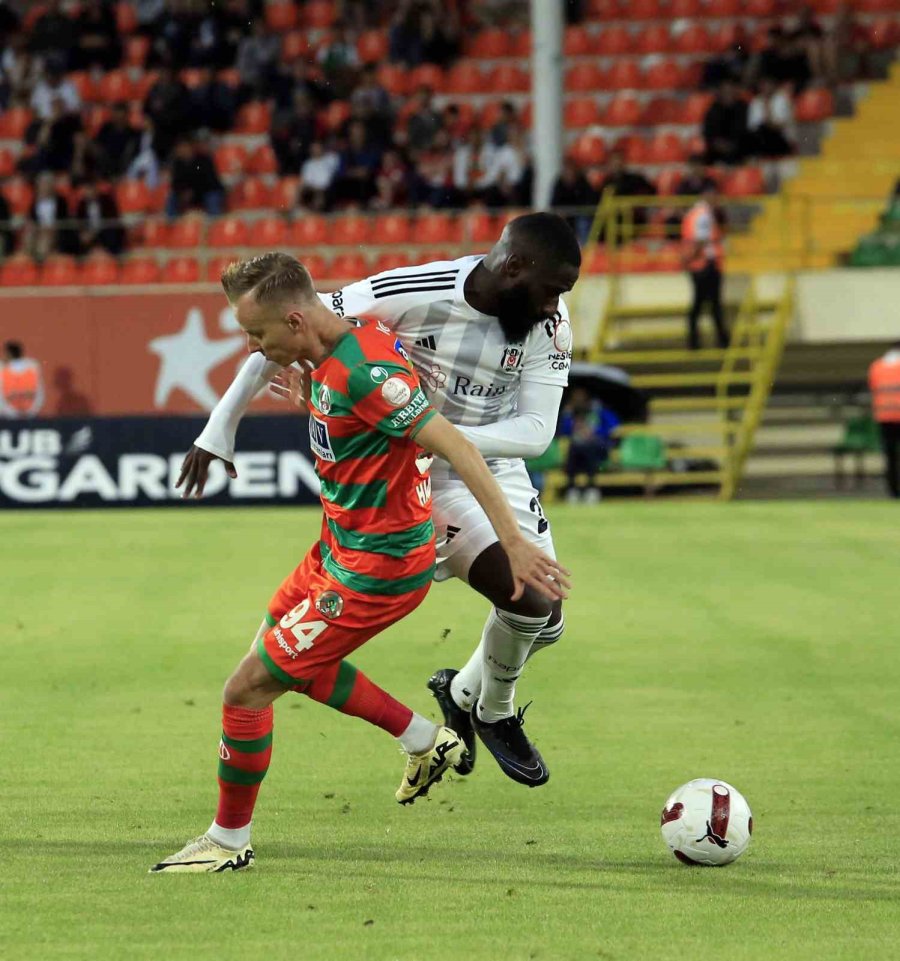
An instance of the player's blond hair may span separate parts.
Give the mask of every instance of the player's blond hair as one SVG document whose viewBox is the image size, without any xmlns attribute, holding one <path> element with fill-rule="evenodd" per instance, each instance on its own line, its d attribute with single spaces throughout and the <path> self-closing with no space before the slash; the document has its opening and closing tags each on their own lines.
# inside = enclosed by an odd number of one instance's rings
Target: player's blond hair
<svg viewBox="0 0 900 961">
<path fill-rule="evenodd" d="M 229 302 L 233 303 L 246 293 L 253 291 L 256 302 L 261 305 L 281 303 L 287 300 L 309 301 L 316 294 L 310 274 L 302 264 L 288 253 L 270 252 L 259 256 L 229 264 L 222 273 L 221 282 Z"/>
</svg>

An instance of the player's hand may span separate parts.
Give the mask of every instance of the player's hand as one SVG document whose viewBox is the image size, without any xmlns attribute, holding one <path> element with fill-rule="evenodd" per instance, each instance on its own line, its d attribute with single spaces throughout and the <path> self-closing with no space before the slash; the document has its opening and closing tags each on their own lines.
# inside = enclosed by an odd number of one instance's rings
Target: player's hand
<svg viewBox="0 0 900 961">
<path fill-rule="evenodd" d="M 234 464 L 196 446 L 192 445 L 182 464 L 179 476 L 175 485 L 176 489 L 184 485 L 182 497 L 187 498 L 193 495 L 198 499 L 202 497 L 209 471 L 210 464 L 215 460 L 222 460 L 229 478 L 237 478 L 237 472 Z"/>
<path fill-rule="evenodd" d="M 302 369 L 291 367 L 285 368 L 276 375 L 270 383 L 269 388 L 270 392 L 277 397 L 288 400 L 298 408 L 305 409 L 310 396 L 311 384 L 311 369 L 305 365 Z"/>
<path fill-rule="evenodd" d="M 511 600 L 515 601 L 521 598 L 527 585 L 532 587 L 549 600 L 567 599 L 568 593 L 570 572 L 559 565 L 559 563 L 545 554 L 535 545 L 523 537 L 518 537 L 513 542 L 503 545 L 509 561 L 515 587 Z"/>
</svg>

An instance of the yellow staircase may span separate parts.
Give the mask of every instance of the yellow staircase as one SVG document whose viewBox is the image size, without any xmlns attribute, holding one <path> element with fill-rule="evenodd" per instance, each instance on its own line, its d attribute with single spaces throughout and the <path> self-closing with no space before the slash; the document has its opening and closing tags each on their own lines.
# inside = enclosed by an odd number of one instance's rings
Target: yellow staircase
<svg viewBox="0 0 900 961">
<path fill-rule="evenodd" d="M 893 63 L 887 81 L 870 84 L 867 96 L 859 103 L 855 116 L 834 119 L 819 156 L 800 160 L 798 174 L 786 184 L 780 194 L 761 200 L 761 211 L 743 236 L 734 236 L 729 243 L 729 268 L 744 271 L 809 269 L 835 266 L 840 256 L 853 248 L 860 236 L 874 229 L 886 201 L 900 173 L 900 126 L 895 119 L 900 98 L 900 63 Z"/>
<path fill-rule="evenodd" d="M 668 467 L 655 471 L 626 471 L 613 469 L 594 478 L 599 487 L 640 487 L 649 493 L 662 486 L 715 487 L 723 499 L 730 499 L 736 491 L 782 355 L 787 328 L 793 309 L 793 279 L 786 277 L 780 297 L 762 300 L 752 279 L 739 306 L 728 349 L 685 350 L 687 304 L 646 307 L 622 304 L 619 278 L 612 275 L 609 297 L 602 317 L 597 342 L 589 359 L 627 369 L 631 384 L 650 395 L 648 424 L 621 426 L 620 437 L 642 434 L 661 438 L 665 442 Z M 693 460 L 709 461 L 712 466 L 704 470 L 676 470 L 670 465 Z"/>
</svg>

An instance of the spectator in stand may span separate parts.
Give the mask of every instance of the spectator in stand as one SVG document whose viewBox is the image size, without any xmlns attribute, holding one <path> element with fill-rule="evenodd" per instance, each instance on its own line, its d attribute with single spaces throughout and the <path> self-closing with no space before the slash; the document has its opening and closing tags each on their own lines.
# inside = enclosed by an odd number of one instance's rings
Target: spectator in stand
<svg viewBox="0 0 900 961">
<path fill-rule="evenodd" d="M 360 63 L 356 48 L 356 44 L 345 24 L 339 21 L 334 24 L 329 41 L 324 44 L 318 52 L 317 61 L 324 75 L 326 83 L 330 85 L 338 98 L 343 99 L 349 95 L 354 85 Z"/>
<path fill-rule="evenodd" d="M 339 172 L 334 186 L 335 200 L 365 206 L 375 193 L 375 177 L 381 163 L 381 152 L 368 141 L 366 127 L 361 121 L 353 121 L 348 130 L 347 145 L 342 152 Z"/>
<path fill-rule="evenodd" d="M 225 211 L 225 191 L 210 154 L 206 136 L 199 132 L 194 141 L 183 139 L 176 143 L 171 166 L 171 191 L 166 203 L 166 214 L 173 219 L 189 209 L 201 208 L 210 216 L 219 216 Z"/>
<path fill-rule="evenodd" d="M 454 103 L 447 103 L 444 108 L 442 118 L 442 126 L 447 132 L 450 138 L 451 143 L 454 147 L 464 141 L 470 125 L 463 119 L 458 105 Z"/>
<path fill-rule="evenodd" d="M 586 239 L 590 226 L 593 211 L 599 199 L 599 195 L 590 184 L 581 167 L 570 157 L 566 157 L 563 161 L 562 169 L 554 185 L 550 203 L 554 210 L 564 216 L 582 243 Z"/>
<path fill-rule="evenodd" d="M 488 158 L 495 148 L 485 142 L 485 135 L 479 127 L 472 127 L 466 133 L 454 146 L 453 161 L 453 184 L 456 190 L 467 199 L 472 199 L 484 186 L 484 176 L 488 163 Z"/>
<path fill-rule="evenodd" d="M 509 132 L 508 140 L 501 147 L 492 149 L 486 156 L 486 165 L 481 182 L 480 199 L 490 208 L 516 206 L 526 202 L 524 182 L 527 167 L 522 135 L 516 128 Z"/>
<path fill-rule="evenodd" d="M 725 52 L 712 58 L 704 64 L 701 82 L 702 89 L 716 89 L 724 82 L 728 80 L 741 84 L 748 72 L 750 60 L 748 51 L 749 43 L 744 34 Z"/>
<path fill-rule="evenodd" d="M 374 142 L 386 147 L 391 141 L 393 133 L 392 107 L 390 97 L 384 87 L 378 81 L 375 65 L 369 64 L 363 68 L 359 83 L 350 95 L 351 113 L 354 118 L 364 119 L 367 125 L 369 136 Z"/>
<path fill-rule="evenodd" d="M 96 66 L 104 70 L 112 70 L 120 64 L 122 51 L 118 36 L 115 12 L 109 0 L 86 0 L 74 22 L 74 29 L 76 40 L 73 56 L 74 66 L 78 69 L 89 69 Z"/>
<path fill-rule="evenodd" d="M 168 158 L 173 144 L 187 132 L 192 125 L 190 114 L 190 92 L 186 86 L 177 76 L 171 65 L 165 64 L 160 68 L 158 79 L 150 89 L 144 103 L 143 112 L 153 124 L 154 133 L 153 148 L 157 156 L 164 160 Z"/>
<path fill-rule="evenodd" d="M 372 207 L 379 210 L 388 210 L 400 207 L 407 201 L 408 170 L 399 151 L 395 149 L 388 149 L 383 154 L 380 167 L 375 176 L 376 194 L 371 203 Z"/>
<path fill-rule="evenodd" d="M 597 503 L 601 494 L 592 480 L 600 468 L 607 460 L 614 445 L 613 433 L 621 422 L 619 417 L 582 387 L 575 387 L 567 404 L 562 413 L 558 435 L 570 438 L 566 464 L 567 483 L 566 500 L 570 503 Z M 579 477 L 586 477 L 586 484 L 578 484 Z"/>
<path fill-rule="evenodd" d="M 388 31 L 389 43 L 389 58 L 392 62 L 405 64 L 409 66 L 415 65 L 416 45 L 418 41 L 417 29 L 417 8 L 412 0 L 401 0 L 395 11 Z"/>
<path fill-rule="evenodd" d="M 251 34 L 240 41 L 235 65 L 241 77 L 242 83 L 253 97 L 266 97 L 275 82 L 277 64 L 280 52 L 280 40 L 278 36 L 267 29 L 264 19 L 260 18 L 253 21 Z"/>
<path fill-rule="evenodd" d="M 291 109 L 277 110 L 273 118 L 270 136 L 270 142 L 276 157 L 280 173 L 283 177 L 296 175 L 309 154 L 311 144 L 317 139 L 319 127 L 312 100 L 303 87 L 296 87 L 294 94 L 294 101 Z"/>
<path fill-rule="evenodd" d="M 499 118 L 491 128 L 489 138 L 492 145 L 498 148 L 507 143 L 512 132 L 520 129 L 518 113 L 515 105 L 510 101 L 506 101 L 502 104 Z"/>
<path fill-rule="evenodd" d="M 65 199 L 56 189 L 54 175 L 50 173 L 42 173 L 37 180 L 35 198 L 30 209 L 24 235 L 24 247 L 37 261 L 42 261 L 53 252 L 76 253 L 77 240 L 71 228 L 66 222 L 70 216 Z"/>
<path fill-rule="evenodd" d="M 119 220 L 120 214 L 115 198 L 110 190 L 100 190 L 95 181 L 89 181 L 84 184 L 81 197 L 76 210 L 76 220 L 78 221 L 80 253 L 87 253 L 98 248 L 117 256 L 122 253 L 125 243 L 125 232 Z"/>
<path fill-rule="evenodd" d="M 845 5 L 839 8 L 824 39 L 823 46 L 824 67 L 828 83 L 834 85 L 859 77 L 865 77 L 870 74 L 869 55 L 870 49 L 867 31 L 849 6 Z"/>
<path fill-rule="evenodd" d="M 447 131 L 441 129 L 435 135 L 429 147 L 419 152 L 416 158 L 415 169 L 410 184 L 410 203 L 438 208 L 459 206 L 461 199 L 453 184 L 453 153 Z"/>
<path fill-rule="evenodd" d="M 201 68 L 199 84 L 191 91 L 191 114 L 193 122 L 197 127 L 210 129 L 219 132 L 229 131 L 234 124 L 238 104 L 236 93 L 232 87 L 217 78 L 214 69 L 210 66 Z"/>
<path fill-rule="evenodd" d="M 74 150 L 69 174 L 72 186 L 79 186 L 89 181 L 96 180 L 100 175 L 102 159 L 101 154 L 94 141 L 90 139 L 84 130 L 78 130 L 74 137 Z"/>
<path fill-rule="evenodd" d="M 40 58 L 36 56 L 28 49 L 26 35 L 19 33 L 11 36 L 0 58 L 0 68 L 7 83 L 9 103 L 30 103 L 33 92 L 43 78 L 43 64 Z"/>
<path fill-rule="evenodd" d="M 166 9 L 167 0 L 132 0 L 135 11 L 139 32 L 149 35 L 154 35 L 157 31 L 159 23 Z"/>
<path fill-rule="evenodd" d="M 794 39 L 778 26 L 774 26 L 769 31 L 769 44 L 758 56 L 750 71 L 750 81 L 754 83 L 763 78 L 770 78 L 778 85 L 790 83 L 795 93 L 803 89 L 810 81 L 812 74 L 807 55 L 802 41 Z"/>
<path fill-rule="evenodd" d="M 234 60 L 234 50 L 230 48 L 225 39 L 225 15 L 220 7 L 213 5 L 203 13 L 189 41 L 188 64 L 192 67 L 209 67 L 215 69 L 221 69 L 230 66 Z"/>
<path fill-rule="evenodd" d="M 15 235 L 12 225 L 12 215 L 10 207 L 4 195 L 0 191 L 0 256 L 5 257 L 10 255 L 13 251 L 15 244 Z"/>
<path fill-rule="evenodd" d="M 46 118 L 33 120 L 26 131 L 25 144 L 31 149 L 25 152 L 19 162 L 19 169 L 24 173 L 33 175 L 43 171 L 63 172 L 68 170 L 72 164 L 75 151 L 75 136 L 81 128 L 80 115 L 68 111 L 62 97 L 53 97 L 50 102 L 50 113 Z"/>
<path fill-rule="evenodd" d="M 289 110 L 292 105 L 295 93 L 300 91 L 306 94 L 316 106 L 327 104 L 333 98 L 330 90 L 320 77 L 318 69 L 303 58 L 298 58 L 289 67 L 280 69 L 273 80 L 272 88 L 276 109 Z"/>
<path fill-rule="evenodd" d="M 686 172 L 679 181 L 675 189 L 675 196 L 700 196 L 708 190 L 717 188 L 716 182 L 707 172 L 703 157 L 699 155 L 694 155 L 689 158 Z"/>
<path fill-rule="evenodd" d="M 754 155 L 762 157 L 782 157 L 794 152 L 796 141 L 796 132 L 792 99 L 784 87 L 780 88 L 769 78 L 761 78 L 756 95 L 751 102 L 748 113 L 747 123 L 750 134 L 750 152 Z"/>
<path fill-rule="evenodd" d="M 111 116 L 101 127 L 95 138 L 95 143 L 99 152 L 100 175 L 105 178 L 116 179 L 121 178 L 139 152 L 141 135 L 139 131 L 131 125 L 129 117 L 129 108 L 127 103 L 121 102 L 113 106 Z"/>
<path fill-rule="evenodd" d="M 311 144 L 309 156 L 300 169 L 301 183 L 299 205 L 321 212 L 330 209 L 332 198 L 332 187 L 340 165 L 340 157 L 334 150 L 326 148 L 322 141 L 316 141 Z"/>
<path fill-rule="evenodd" d="M 186 66 L 191 40 L 194 19 L 191 14 L 187 0 L 170 0 L 165 6 L 161 16 L 154 25 L 154 37 L 151 49 L 151 62 L 160 65 L 168 65 L 179 71 Z"/>
<path fill-rule="evenodd" d="M 814 77 L 820 80 L 825 78 L 825 31 L 815 18 L 813 11 L 809 6 L 804 6 L 800 11 L 796 25 L 788 33 L 795 51 L 804 54 Z"/>
<path fill-rule="evenodd" d="M 433 8 L 425 7 L 419 11 L 417 27 L 417 48 L 415 52 L 415 63 L 431 63 L 446 68 L 460 55 L 460 42 L 459 23 L 452 9 L 442 9 L 440 22 L 437 13 Z"/>
<path fill-rule="evenodd" d="M 37 83 L 31 97 L 31 106 L 38 119 L 45 120 L 60 114 L 55 102 L 60 100 L 63 114 L 77 115 L 81 108 L 81 99 L 73 83 L 66 79 L 59 61 L 50 61 L 45 69 L 45 78 Z"/>
<path fill-rule="evenodd" d="M 161 166 L 159 158 L 154 149 L 154 130 L 151 122 L 145 120 L 145 129 L 141 132 L 138 150 L 136 155 L 129 165 L 125 174 L 126 179 L 143 180 L 149 189 L 154 190 L 158 187 L 161 177 Z"/>
<path fill-rule="evenodd" d="M 437 133 L 441 128 L 441 118 L 433 104 L 433 92 L 428 86 L 421 86 L 414 96 L 413 108 L 407 119 L 406 138 L 408 149 L 412 152 L 420 151 L 429 148 Z"/>
<path fill-rule="evenodd" d="M 617 196 L 626 197 L 655 195 L 656 187 L 641 173 L 627 168 L 623 154 L 617 150 L 611 154 L 607 163 L 606 173 L 598 187 L 598 191 L 601 196 L 608 190 Z M 634 207 L 632 216 L 634 224 L 644 224 L 647 220 L 647 210 L 642 207 Z"/>
<path fill-rule="evenodd" d="M 703 135 L 706 147 L 706 162 L 711 164 L 721 162 L 729 164 L 740 164 L 747 158 L 749 143 L 747 120 L 747 104 L 741 97 L 736 84 L 727 80 L 718 90 L 714 101 L 709 108 L 703 122 Z"/>
<path fill-rule="evenodd" d="M 63 71 L 71 68 L 71 54 L 75 39 L 74 22 L 63 12 L 60 0 L 48 0 L 43 13 L 38 18 L 32 28 L 30 38 L 30 48 L 33 53 L 56 59 L 61 65 Z"/>
<path fill-rule="evenodd" d="M 19 31 L 21 23 L 21 18 L 8 0 L 0 0 L 0 47 L 5 46 L 9 41 L 11 37 Z"/>
</svg>

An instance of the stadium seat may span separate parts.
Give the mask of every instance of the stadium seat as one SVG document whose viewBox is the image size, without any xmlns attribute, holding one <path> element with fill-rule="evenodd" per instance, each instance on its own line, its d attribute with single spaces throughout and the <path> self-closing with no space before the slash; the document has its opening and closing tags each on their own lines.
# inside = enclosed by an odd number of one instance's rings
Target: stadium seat
<svg viewBox="0 0 900 961">
<path fill-rule="evenodd" d="M 201 83 L 203 79 L 201 68 L 186 68 L 180 72 L 179 79 L 187 86 L 189 90 L 195 90 Z"/>
<path fill-rule="evenodd" d="M 249 246 L 273 249 L 283 246 L 287 238 L 288 232 L 287 222 L 281 217 L 273 216 L 258 219 L 251 225 L 247 242 Z"/>
<path fill-rule="evenodd" d="M 280 178 L 273 188 L 271 196 L 271 204 L 273 208 L 285 211 L 293 210 L 297 204 L 300 182 L 300 178 L 296 176 Z"/>
<path fill-rule="evenodd" d="M 435 212 L 419 216 L 412 227 L 413 242 L 432 244 L 457 243 L 461 241 L 462 237 L 461 225 L 457 220 L 444 213 Z"/>
<path fill-rule="evenodd" d="M 333 100 L 320 115 L 328 131 L 338 131 L 347 121 L 351 115 L 351 108 L 350 103 L 346 100 Z"/>
<path fill-rule="evenodd" d="M 307 27 L 314 30 L 322 30 L 330 28 L 335 22 L 337 18 L 337 11 L 333 0 L 311 0 L 303 5 L 304 22 Z"/>
<path fill-rule="evenodd" d="M 86 105 L 82 111 L 82 120 L 86 131 L 89 137 L 94 138 L 99 132 L 104 123 L 110 119 L 111 113 L 108 107 L 98 104 Z"/>
<path fill-rule="evenodd" d="M 411 71 L 409 75 L 409 87 L 412 92 L 420 87 L 426 86 L 436 93 L 443 92 L 445 81 L 445 74 L 442 68 L 434 64 L 422 64 Z"/>
<path fill-rule="evenodd" d="M 217 72 L 217 79 L 228 86 L 235 90 L 242 84 L 242 78 L 239 71 L 235 68 L 227 68 Z"/>
<path fill-rule="evenodd" d="M 126 35 L 134 33 L 138 27 L 137 15 L 134 7 L 131 3 L 121 0 L 116 7 L 116 23 L 117 29 L 120 34 Z"/>
<path fill-rule="evenodd" d="M 379 215 L 372 226 L 371 235 L 371 243 L 376 245 L 389 244 L 405 244 L 409 242 L 410 236 L 410 223 L 406 214 L 393 213 Z"/>
<path fill-rule="evenodd" d="M 659 133 L 650 142 L 648 154 L 649 163 L 656 164 L 664 164 L 681 162 L 687 159 L 687 153 L 684 141 L 674 133 Z"/>
<path fill-rule="evenodd" d="M 744 0 L 744 15 L 756 19 L 764 19 L 773 17 L 778 11 L 778 5 L 777 0 Z"/>
<path fill-rule="evenodd" d="M 178 257 L 169 260 L 161 272 L 161 283 L 183 284 L 196 283 L 200 278 L 200 271 L 198 261 L 191 257 Z"/>
<path fill-rule="evenodd" d="M 671 273 L 684 271 L 682 260 L 683 252 L 681 246 L 676 243 L 666 243 L 654 254 L 654 269 L 658 272 L 666 272 Z"/>
<path fill-rule="evenodd" d="M 591 35 L 583 25 L 570 25 L 565 28 L 563 40 L 563 52 L 566 57 L 590 55 L 593 51 L 593 41 Z"/>
<path fill-rule="evenodd" d="M 667 15 L 661 10 L 661 6 L 658 0 L 625 0 L 622 9 L 622 15 L 625 16 L 630 20 L 657 20 L 662 19 Z"/>
<path fill-rule="evenodd" d="M 168 246 L 175 249 L 187 249 L 196 247 L 200 245 L 204 224 L 204 219 L 197 215 L 188 215 L 176 221 L 170 228 L 168 240 Z"/>
<path fill-rule="evenodd" d="M 599 112 L 596 100 L 589 98 L 577 98 L 566 102 L 564 108 L 564 126 L 572 128 L 591 126 L 599 122 Z"/>
<path fill-rule="evenodd" d="M 150 90 L 156 82 L 159 74 L 155 71 L 145 71 L 134 79 L 134 93 L 137 100 L 141 101 L 145 100 Z M 140 108 L 140 104 L 136 105 Z"/>
<path fill-rule="evenodd" d="M 207 245 L 214 248 L 228 248 L 244 246 L 248 244 L 248 229 L 244 221 L 236 217 L 226 216 L 213 221 L 209 227 L 207 234 Z"/>
<path fill-rule="evenodd" d="M 284 2 L 267 3 L 265 7 L 265 19 L 267 27 L 271 30 L 277 32 L 284 32 L 294 29 L 298 24 L 298 8 L 295 3 L 284 0 Z"/>
<path fill-rule="evenodd" d="M 99 97 L 103 102 L 112 103 L 133 100 L 136 96 L 135 86 L 126 70 L 120 69 L 107 72 L 103 75 L 99 85 Z"/>
<path fill-rule="evenodd" d="M 326 276 L 331 280 L 354 281 L 364 278 L 370 273 L 370 266 L 368 261 L 363 255 L 355 253 L 340 254 L 332 260 L 326 271 Z"/>
<path fill-rule="evenodd" d="M 151 197 L 149 189 L 144 181 L 138 180 L 124 180 L 117 183 L 115 189 L 116 202 L 122 214 L 130 214 L 145 213 L 149 210 L 151 203 Z"/>
<path fill-rule="evenodd" d="M 490 72 L 487 78 L 488 89 L 494 92 L 499 93 L 529 92 L 531 84 L 530 74 L 514 63 L 503 63 Z"/>
<path fill-rule="evenodd" d="M 716 48 L 706 27 L 699 23 L 693 23 L 676 35 L 674 39 L 673 48 L 677 52 L 685 54 L 698 54 L 711 52 Z"/>
<path fill-rule="evenodd" d="M 147 257 L 138 257 L 126 261 L 122 268 L 119 278 L 119 283 L 125 285 L 140 285 L 156 283 L 159 279 L 160 271 L 157 261 L 153 258 Z"/>
<path fill-rule="evenodd" d="M 393 96 L 405 96 L 409 90 L 408 72 L 396 64 L 384 63 L 378 68 L 377 75 L 378 82 L 384 87 L 387 92 Z"/>
<path fill-rule="evenodd" d="M 706 13 L 706 18 L 735 18 L 740 16 L 742 11 L 742 0 L 707 0 Z"/>
<path fill-rule="evenodd" d="M 585 270 L 589 273 L 608 273 L 610 269 L 610 264 L 608 251 L 606 247 L 602 245 L 597 245 L 588 252 L 584 266 Z"/>
<path fill-rule="evenodd" d="M 739 43 L 749 46 L 750 42 L 744 29 L 740 24 L 732 22 L 725 22 L 711 30 L 710 35 L 711 51 L 722 53 L 729 50 Z"/>
<path fill-rule="evenodd" d="M 271 110 L 268 103 L 260 101 L 251 101 L 243 106 L 238 113 L 235 126 L 235 132 L 245 134 L 261 134 L 268 133 L 271 123 Z"/>
<path fill-rule="evenodd" d="M 478 65 L 467 61 L 460 61 L 447 73 L 445 91 L 452 94 L 472 94 L 483 93 L 487 88 L 486 75 Z"/>
<path fill-rule="evenodd" d="M 657 192 L 661 196 L 674 196 L 682 178 L 683 174 L 681 170 L 676 168 L 669 168 L 661 172 L 656 181 Z"/>
<path fill-rule="evenodd" d="M 860 12 L 877 14 L 882 13 L 889 13 L 896 12 L 898 8 L 895 0 L 858 0 L 857 5 Z"/>
<path fill-rule="evenodd" d="M 238 183 L 231 191 L 229 195 L 229 208 L 235 210 L 249 210 L 266 209 L 271 205 L 271 191 L 267 184 L 261 179 L 256 177 L 248 177 Z"/>
<path fill-rule="evenodd" d="M 673 60 L 662 60 L 651 65 L 645 72 L 643 78 L 644 88 L 651 90 L 675 90 L 687 86 L 687 71 Z"/>
<path fill-rule="evenodd" d="M 368 242 L 370 229 L 368 218 L 354 213 L 350 213 L 342 216 L 336 216 L 332 222 L 329 239 L 331 244 L 345 246 L 360 246 Z"/>
<path fill-rule="evenodd" d="M 639 122 L 641 126 L 654 126 L 666 124 L 678 123 L 679 103 L 670 97 L 655 97 L 644 105 Z"/>
<path fill-rule="evenodd" d="M 165 220 L 157 218 L 148 218 L 143 220 L 138 229 L 137 241 L 139 246 L 155 248 L 164 248 L 170 246 L 170 226 Z"/>
<path fill-rule="evenodd" d="M 465 212 L 462 217 L 462 225 L 463 235 L 467 241 L 478 245 L 493 244 L 499 235 L 500 231 L 497 225 L 494 215 L 485 210 L 476 209 Z"/>
<path fill-rule="evenodd" d="M 480 31 L 467 46 L 466 55 L 473 58 L 490 59 L 502 58 L 509 55 L 510 49 L 510 37 L 506 31 L 496 28 L 491 28 Z"/>
<path fill-rule="evenodd" d="M 633 48 L 633 37 L 626 27 L 620 24 L 615 24 L 602 28 L 596 43 L 596 53 L 602 57 L 619 56 L 629 53 Z"/>
<path fill-rule="evenodd" d="M 88 103 L 100 100 L 98 86 L 92 74 L 86 71 L 74 71 L 67 74 L 67 79 L 75 88 L 83 103 Z"/>
<path fill-rule="evenodd" d="M 609 126 L 636 126 L 640 118 L 642 109 L 639 100 L 630 94 L 620 94 L 611 100 L 603 114 L 601 122 Z"/>
<path fill-rule="evenodd" d="M 623 16 L 623 11 L 621 6 L 619 0 L 588 0 L 587 9 L 587 19 L 605 21 L 614 20 Z"/>
<path fill-rule="evenodd" d="M 236 255 L 219 255 L 209 259 L 206 266 L 206 281 L 213 283 L 220 283 L 223 271 L 232 263 L 236 262 L 240 258 Z"/>
<path fill-rule="evenodd" d="M 8 139 L 22 140 L 28 127 L 33 119 L 32 111 L 28 108 L 20 106 L 14 106 L 0 113 L 0 137 Z"/>
<path fill-rule="evenodd" d="M 261 144 L 253 153 L 249 160 L 249 169 L 254 173 L 259 175 L 276 174 L 278 171 L 277 159 L 273 149 L 269 144 Z"/>
<path fill-rule="evenodd" d="M 287 33 L 282 37 L 281 48 L 281 60 L 288 63 L 309 56 L 309 45 L 307 36 L 304 32 L 295 30 Z"/>
<path fill-rule="evenodd" d="M 630 134 L 616 141 L 613 152 L 622 154 L 628 164 L 643 165 L 651 162 L 649 156 L 649 145 L 645 139 L 637 134 Z"/>
<path fill-rule="evenodd" d="M 680 19 L 693 20 L 702 18 L 704 15 L 704 9 L 700 0 L 671 0 L 668 7 L 668 16 L 673 19 Z"/>
<path fill-rule="evenodd" d="M 900 41 L 900 26 L 894 19 L 880 19 L 871 24 L 868 31 L 869 41 L 872 47 L 878 50 L 888 49 L 897 46 Z"/>
<path fill-rule="evenodd" d="M 85 260 L 81 272 L 81 282 L 87 286 L 116 285 L 119 281 L 120 270 L 117 260 L 113 257 L 106 254 L 94 253 Z"/>
<path fill-rule="evenodd" d="M 588 166 L 603 163 L 606 156 L 606 145 L 602 137 L 593 133 L 583 133 L 575 140 L 568 153 L 580 166 Z"/>
<path fill-rule="evenodd" d="M 6 178 L 12 175 L 15 170 L 16 158 L 12 151 L 3 147 L 0 151 L 0 177 Z"/>
<path fill-rule="evenodd" d="M 249 168 L 248 152 L 242 144 L 224 143 L 215 149 L 214 158 L 215 166 L 220 176 L 226 178 L 240 176 Z"/>
<path fill-rule="evenodd" d="M 809 89 L 800 94 L 795 101 L 795 116 L 797 121 L 804 122 L 822 121 L 832 116 L 834 112 L 834 98 L 832 92 L 827 89 Z"/>
<path fill-rule="evenodd" d="M 600 82 L 603 89 L 614 90 L 632 90 L 641 89 L 643 84 L 640 68 L 635 60 L 619 60 L 608 70 L 603 73 Z"/>
<path fill-rule="evenodd" d="M 722 191 L 726 196 L 735 197 L 761 195 L 766 193 L 766 185 L 762 171 L 756 167 L 744 167 L 736 170 L 726 176 Z"/>
<path fill-rule="evenodd" d="M 622 438 L 619 450 L 619 466 L 624 471 L 652 471 L 665 469 L 667 462 L 664 441 L 659 436 L 648 434 L 629 434 Z"/>
<path fill-rule="evenodd" d="M 150 47 L 150 37 L 137 34 L 126 39 L 124 49 L 124 61 L 126 66 L 134 68 L 143 68 L 146 62 Z"/>
<path fill-rule="evenodd" d="M 532 50 L 532 39 L 530 30 L 521 30 L 511 36 L 510 55 L 519 58 L 530 58 Z"/>
<path fill-rule="evenodd" d="M 80 283 L 79 268 L 73 256 L 55 254 L 48 257 L 43 264 L 41 269 L 40 282 L 42 286 L 71 286 Z"/>
<path fill-rule="evenodd" d="M 409 266 L 411 262 L 409 255 L 399 251 L 394 251 L 382 254 L 377 259 L 373 268 L 373 273 L 380 273 L 385 271 L 397 269 Z"/>
<path fill-rule="evenodd" d="M 39 275 L 39 268 L 29 256 L 20 253 L 13 255 L 5 261 L 0 269 L 0 286 L 11 287 L 33 286 L 38 283 Z"/>
<path fill-rule="evenodd" d="M 712 93 L 691 93 L 683 104 L 680 113 L 680 119 L 681 123 L 694 126 L 702 123 L 714 99 Z"/>
<path fill-rule="evenodd" d="M 661 53 L 668 52 L 672 44 L 672 40 L 668 28 L 660 24 L 655 24 L 646 27 L 640 31 L 635 39 L 635 51 L 642 54 Z"/>
<path fill-rule="evenodd" d="M 12 214 L 21 216 L 28 214 L 33 201 L 34 194 L 32 186 L 23 178 L 17 176 L 9 179 L 2 185 L 2 192 L 8 203 Z"/>
<path fill-rule="evenodd" d="M 361 62 L 365 64 L 383 62 L 387 60 L 388 52 L 388 38 L 384 30 L 367 30 L 362 33 L 357 42 L 357 53 Z"/>
<path fill-rule="evenodd" d="M 322 215 L 301 213 L 298 219 L 293 222 L 290 229 L 290 244 L 305 248 L 313 248 L 332 243 L 328 221 Z"/>
</svg>

